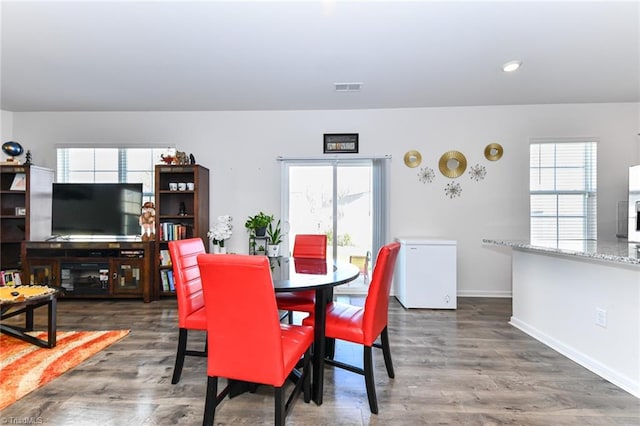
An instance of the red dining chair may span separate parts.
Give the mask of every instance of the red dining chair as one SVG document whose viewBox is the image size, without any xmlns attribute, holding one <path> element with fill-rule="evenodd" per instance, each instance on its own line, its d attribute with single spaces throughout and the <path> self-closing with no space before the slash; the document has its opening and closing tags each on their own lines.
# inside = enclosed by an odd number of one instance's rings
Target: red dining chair
<svg viewBox="0 0 640 426">
<path fill-rule="evenodd" d="M 294 241 L 294 245 L 292 257 L 297 258 L 307 258 L 326 259 L 327 245 L 327 236 L 324 234 L 297 234 Z"/>
<path fill-rule="evenodd" d="M 279 310 L 288 311 L 288 320 L 289 324 L 293 324 L 293 311 L 310 313 L 313 314 L 315 307 L 315 291 L 303 291 L 299 292 L 284 292 L 276 294 L 276 299 Z M 293 256 L 295 258 L 326 259 L 327 243 L 327 236 L 324 234 L 297 234 L 294 241 Z"/>
<path fill-rule="evenodd" d="M 275 395 L 275 425 L 283 425 L 291 404 L 303 389 L 305 402 L 310 402 L 310 350 L 314 336 L 313 328 L 308 326 L 280 324 L 268 257 L 245 255 L 220 255 L 202 254 L 197 257 L 202 278 L 207 315 L 208 345 L 207 374 L 207 387 L 203 425 L 213 425 L 216 408 L 228 393 L 234 380 L 274 386 Z M 299 378 L 286 403 L 284 399 L 284 384 L 302 357 L 302 372 L 296 370 Z M 218 377 L 225 377 L 231 382 L 218 395 Z M 237 300 L 242 300 L 242 307 L 238 307 Z"/>
<path fill-rule="evenodd" d="M 400 248 L 400 243 L 394 242 L 381 248 L 377 258 L 367 296 L 363 307 L 336 302 L 330 303 L 327 308 L 325 331 L 325 336 L 363 345 L 363 369 L 329 358 L 324 359 L 326 364 L 332 365 L 364 376 L 370 409 L 373 414 L 378 414 L 378 409 L 373 370 L 372 347 L 382 348 L 386 369 L 389 377 L 394 379 L 394 373 L 388 337 L 388 306 L 390 289 L 397 256 Z M 303 319 L 303 325 L 313 325 L 313 315 Z M 379 335 L 381 343 L 374 343 Z"/>
<path fill-rule="evenodd" d="M 177 352 L 172 380 L 172 384 L 179 383 L 184 362 L 185 355 L 192 356 L 207 357 L 206 346 L 204 351 L 187 350 L 188 330 L 206 331 L 206 318 L 200 273 L 197 263 L 197 256 L 206 252 L 202 239 L 198 238 L 189 239 L 170 241 L 168 246 L 172 263 L 178 310 L 178 319 L 179 335 Z"/>
</svg>

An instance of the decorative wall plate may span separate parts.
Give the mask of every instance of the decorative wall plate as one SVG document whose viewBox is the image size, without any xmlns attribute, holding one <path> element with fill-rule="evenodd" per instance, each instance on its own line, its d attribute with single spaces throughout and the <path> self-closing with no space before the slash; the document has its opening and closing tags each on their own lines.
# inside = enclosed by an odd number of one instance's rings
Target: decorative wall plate
<svg viewBox="0 0 640 426">
<path fill-rule="evenodd" d="M 410 150 L 405 153 L 404 158 L 404 163 L 405 163 L 407 167 L 414 168 L 420 165 L 421 163 L 421 155 L 418 151 L 414 150 Z"/>
<path fill-rule="evenodd" d="M 485 158 L 486 158 L 491 161 L 496 161 L 500 159 L 502 157 L 503 153 L 503 148 L 500 144 L 496 143 L 491 143 L 486 146 L 484 152 Z"/>
<path fill-rule="evenodd" d="M 457 151 L 448 151 L 443 154 L 440 158 L 439 163 L 439 169 L 444 176 L 451 178 L 455 178 L 461 176 L 465 172 L 467 165 L 467 161 L 465 156 L 461 152 Z"/>
</svg>

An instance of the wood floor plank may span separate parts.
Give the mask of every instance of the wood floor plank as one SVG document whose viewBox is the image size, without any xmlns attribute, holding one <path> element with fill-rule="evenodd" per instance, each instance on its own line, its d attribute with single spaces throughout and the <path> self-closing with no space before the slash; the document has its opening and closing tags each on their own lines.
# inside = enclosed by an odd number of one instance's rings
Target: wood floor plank
<svg viewBox="0 0 640 426">
<path fill-rule="evenodd" d="M 511 299 L 459 298 L 457 310 L 405 310 L 395 300 L 391 302 L 389 332 L 396 378 L 388 379 L 381 353 L 374 350 L 375 378 L 380 412 L 378 416 L 370 414 L 363 377 L 342 370 L 326 367 L 324 403 L 321 407 L 298 400 L 287 420 L 288 425 L 504 425 L 640 425 L 640 400 L 627 393 L 509 325 Z M 0 422 L 10 424 L 11 419 L 40 419 L 46 425 L 194 425 L 202 423 L 206 377 L 206 359 L 187 357 L 179 385 L 171 385 L 171 379 L 177 341 L 177 316 L 175 300 L 166 299 L 146 304 L 136 300 L 109 301 L 61 300 L 58 305 L 58 326 L 60 330 L 132 329 L 130 335 L 38 390 L 26 396 L 0 413 Z M 261 386 L 255 394 L 246 394 L 223 402 L 215 414 L 218 425 L 243 425 L 270 424 L 273 420 L 273 396 L 271 388 Z M 362 350 L 356 345 L 338 342 L 335 358 L 361 365 Z M 201 349 L 204 345 L 205 333 L 190 333 L 190 348 Z M 46 323 L 45 317 L 36 315 L 36 324 L 42 328 Z M 362 298 L 354 298 L 353 303 L 362 303 Z"/>
</svg>

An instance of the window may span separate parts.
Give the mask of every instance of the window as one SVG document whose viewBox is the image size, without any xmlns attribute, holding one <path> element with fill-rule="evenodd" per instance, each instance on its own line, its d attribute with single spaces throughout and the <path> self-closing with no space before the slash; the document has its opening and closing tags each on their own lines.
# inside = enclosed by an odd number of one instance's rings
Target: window
<svg viewBox="0 0 640 426">
<path fill-rule="evenodd" d="M 574 244 L 578 247 L 586 240 L 595 240 L 597 236 L 597 142 L 582 140 L 560 141 L 556 140 L 546 141 L 535 140 L 530 144 L 530 239 L 533 244 L 552 245 L 567 248 Z"/>
<path fill-rule="evenodd" d="M 143 201 L 154 201 L 154 167 L 161 154 L 166 153 L 166 148 L 57 148 L 57 183 L 89 183 L 93 182 L 112 183 L 143 183 Z"/>
</svg>

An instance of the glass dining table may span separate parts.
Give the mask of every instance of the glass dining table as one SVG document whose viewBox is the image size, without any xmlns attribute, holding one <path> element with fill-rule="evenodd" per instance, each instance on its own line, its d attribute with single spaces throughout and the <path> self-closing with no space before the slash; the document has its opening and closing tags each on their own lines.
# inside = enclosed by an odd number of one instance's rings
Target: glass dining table
<svg viewBox="0 0 640 426">
<path fill-rule="evenodd" d="M 270 258 L 273 269 L 273 282 L 275 292 L 295 292 L 312 290 L 316 292 L 315 307 L 314 351 L 313 356 L 312 396 L 315 403 L 320 406 L 323 400 L 324 368 L 324 361 L 327 347 L 325 336 L 326 308 L 328 302 L 333 299 L 333 287 L 351 282 L 357 278 L 360 272 L 357 266 L 350 263 L 329 259 L 287 258 Z"/>
</svg>

